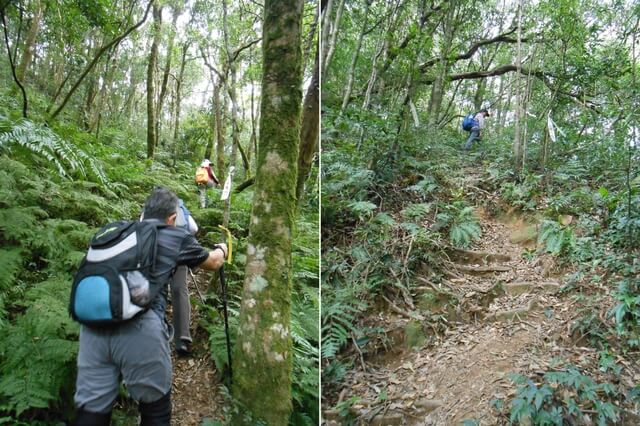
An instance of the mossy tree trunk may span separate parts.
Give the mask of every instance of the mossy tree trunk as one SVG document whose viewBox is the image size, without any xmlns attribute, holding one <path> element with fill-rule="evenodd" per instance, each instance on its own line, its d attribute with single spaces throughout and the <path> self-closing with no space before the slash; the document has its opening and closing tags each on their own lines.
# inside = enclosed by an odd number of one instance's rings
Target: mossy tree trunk
<svg viewBox="0 0 640 426">
<path fill-rule="evenodd" d="M 303 0 L 266 0 L 264 8 L 262 101 L 256 183 L 247 253 L 247 259 L 238 333 L 234 356 L 234 377 L 233 396 L 239 400 L 254 419 L 261 419 L 270 425 L 287 425 L 292 408 L 291 395 L 292 347 L 290 332 L 290 315 L 292 268 L 291 251 L 296 202 L 295 197 L 302 94 L 301 87 L 301 29 Z"/>
</svg>

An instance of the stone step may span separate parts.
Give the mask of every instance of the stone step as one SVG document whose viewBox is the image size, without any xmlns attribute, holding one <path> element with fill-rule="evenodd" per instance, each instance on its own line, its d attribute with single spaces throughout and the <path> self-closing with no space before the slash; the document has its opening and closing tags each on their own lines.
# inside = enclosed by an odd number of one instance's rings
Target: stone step
<svg viewBox="0 0 640 426">
<path fill-rule="evenodd" d="M 507 310 L 498 311 L 486 317 L 486 321 L 504 322 L 503 323 L 511 321 L 515 319 L 523 319 L 536 307 L 537 303 L 535 300 L 531 300 L 526 306 L 513 309 Z"/>
<path fill-rule="evenodd" d="M 489 266 L 487 265 L 483 266 L 477 265 L 474 266 L 456 265 L 456 269 L 462 272 L 473 275 L 478 275 L 497 272 L 506 272 L 511 271 L 511 267 L 496 265 Z"/>
<path fill-rule="evenodd" d="M 505 290 L 507 295 L 516 296 L 526 293 L 533 292 L 542 292 L 548 294 L 556 293 L 561 287 L 560 283 L 556 281 L 519 281 L 505 284 Z"/>
<path fill-rule="evenodd" d="M 488 252 L 481 251 L 477 251 L 454 248 L 449 253 L 450 257 L 457 261 L 461 261 L 467 263 L 477 263 L 482 262 L 486 263 L 499 262 L 507 262 L 512 260 L 511 256 L 505 254 Z"/>
</svg>

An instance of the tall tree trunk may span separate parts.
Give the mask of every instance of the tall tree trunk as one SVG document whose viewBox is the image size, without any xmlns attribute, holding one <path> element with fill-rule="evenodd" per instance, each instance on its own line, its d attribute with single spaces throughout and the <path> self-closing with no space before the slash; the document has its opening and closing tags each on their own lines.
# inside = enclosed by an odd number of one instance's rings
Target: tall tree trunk
<svg viewBox="0 0 640 426">
<path fill-rule="evenodd" d="M 360 52 L 367 25 L 369 8 L 371 0 L 365 0 L 365 8 L 362 22 L 363 22 L 361 30 L 358 39 L 355 51 L 354 51 L 352 59 L 348 73 L 348 81 L 340 111 L 341 116 L 344 112 L 344 111 L 348 105 L 353 87 L 355 76 L 355 70 Z"/>
<path fill-rule="evenodd" d="M 25 38 L 23 54 L 20 62 L 17 68 L 16 73 L 19 80 L 24 83 L 25 81 L 26 72 L 33 58 L 33 51 L 37 35 L 40 28 L 40 23 L 43 13 L 43 8 L 41 0 L 33 0 L 33 15 Z"/>
<path fill-rule="evenodd" d="M 314 14 L 314 18 L 310 28 L 309 34 L 304 44 L 303 57 L 303 75 L 305 75 L 310 58 L 310 56 L 313 52 L 312 49 L 314 46 L 314 41 L 316 38 L 316 33 L 319 27 L 318 22 L 320 13 L 320 8 L 316 6 Z"/>
<path fill-rule="evenodd" d="M 303 107 L 300 140 L 300 147 L 298 161 L 298 170 L 296 190 L 296 196 L 299 206 L 304 194 L 304 185 L 309 176 L 312 164 L 317 154 L 319 126 L 319 49 L 316 50 L 314 68 L 312 78 L 305 96 Z"/>
<path fill-rule="evenodd" d="M 480 110 L 482 107 L 482 103 L 484 100 L 484 94 L 486 89 L 487 79 L 478 79 L 477 82 L 476 90 L 474 96 L 474 107 L 476 111 Z"/>
<path fill-rule="evenodd" d="M 173 11 L 172 24 L 171 30 L 173 34 L 170 34 L 167 49 L 166 58 L 162 81 L 156 110 L 155 125 L 155 146 L 158 146 L 159 142 L 160 126 L 163 106 L 166 95 L 169 75 L 171 70 L 172 54 L 174 44 L 176 27 L 176 23 L 181 11 L 180 7 L 174 7 Z"/>
<path fill-rule="evenodd" d="M 450 66 L 448 56 L 453 41 L 455 26 L 454 22 L 455 14 L 455 7 L 452 3 L 447 10 L 442 24 L 443 28 L 442 41 L 440 51 L 439 63 L 435 80 L 433 84 L 428 109 L 428 127 L 432 128 L 436 126 L 439 120 L 445 88 L 447 83 L 446 78 Z"/>
<path fill-rule="evenodd" d="M 213 83 L 215 85 L 213 93 L 213 97 L 216 133 L 216 163 L 217 175 L 219 179 L 224 179 L 226 166 L 225 163 L 224 149 L 225 145 L 225 128 L 223 123 L 221 99 L 220 94 L 222 82 L 219 80 Z"/>
<path fill-rule="evenodd" d="M 222 0 L 223 14 L 223 29 L 225 45 L 225 52 L 228 69 L 229 78 L 225 81 L 231 105 L 232 144 L 229 165 L 229 176 L 233 176 L 232 172 L 235 168 L 237 160 L 237 153 L 240 146 L 239 136 L 238 109 L 236 89 L 236 71 L 237 67 L 230 42 L 227 8 L 227 0 Z M 223 224 L 226 228 L 228 224 L 230 216 L 230 208 L 231 197 L 228 197 L 225 202 L 223 217 Z M 219 179 L 225 179 L 223 174 Z"/>
<path fill-rule="evenodd" d="M 183 43 L 180 67 L 179 73 L 176 82 L 175 91 L 174 114 L 174 122 L 173 145 L 174 154 L 173 159 L 173 164 L 175 165 L 178 155 L 178 147 L 179 129 L 181 109 L 181 93 L 182 83 L 186 61 L 186 56 L 189 46 L 189 41 Z"/>
<path fill-rule="evenodd" d="M 251 85 L 251 96 L 250 101 L 251 101 L 250 105 L 251 111 L 251 131 L 249 153 L 249 161 L 251 161 L 252 156 L 251 151 L 257 156 L 257 129 L 256 120 L 257 122 L 255 107 L 255 88 L 254 81 L 252 78 Z"/>
<path fill-rule="evenodd" d="M 234 379 L 233 393 L 255 418 L 263 419 L 268 425 L 279 426 L 288 424 L 292 406 L 291 398 L 292 348 L 290 325 L 292 262 L 291 253 L 296 205 L 295 198 L 300 130 L 301 89 L 301 31 L 303 0 L 266 0 L 264 8 L 263 41 L 263 72 L 260 135 L 255 192 L 248 244 L 244 286 L 235 354 L 236 375 Z"/>
<path fill-rule="evenodd" d="M 521 58 L 521 26 L 522 16 L 523 0 L 520 0 L 518 10 L 517 48 L 516 66 L 518 71 L 515 76 L 516 108 L 514 132 L 514 142 L 513 146 L 514 152 L 514 165 L 516 171 L 520 171 L 522 168 L 523 149 L 521 137 L 522 104 L 522 90 L 520 82 Z"/>
<path fill-rule="evenodd" d="M 322 63 L 322 74 L 324 78 L 326 78 L 326 74 L 335 50 L 339 29 L 345 2 L 345 0 L 338 0 L 339 2 L 336 12 L 335 19 L 331 22 L 330 9 L 327 7 L 327 17 L 328 27 L 327 40 L 326 45 L 322 46 L 323 50 Z"/>
<path fill-rule="evenodd" d="M 162 7 L 158 5 L 157 0 L 153 0 L 153 16 L 154 20 L 153 29 L 153 41 L 150 52 L 147 70 L 147 159 L 152 159 L 155 154 L 156 143 L 155 126 L 156 121 L 155 100 L 155 70 L 157 63 L 158 51 L 158 47 L 160 40 L 162 11 Z"/>
</svg>

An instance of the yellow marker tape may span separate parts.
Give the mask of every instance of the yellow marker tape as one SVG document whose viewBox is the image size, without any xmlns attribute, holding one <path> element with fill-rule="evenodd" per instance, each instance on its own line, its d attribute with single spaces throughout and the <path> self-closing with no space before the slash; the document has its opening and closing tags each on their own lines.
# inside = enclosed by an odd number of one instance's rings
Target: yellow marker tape
<svg viewBox="0 0 640 426">
<path fill-rule="evenodd" d="M 230 231 L 225 227 L 221 225 L 218 225 L 219 228 L 223 230 L 226 234 L 227 238 L 227 246 L 228 250 L 227 263 L 231 264 L 232 260 L 232 236 Z"/>
</svg>

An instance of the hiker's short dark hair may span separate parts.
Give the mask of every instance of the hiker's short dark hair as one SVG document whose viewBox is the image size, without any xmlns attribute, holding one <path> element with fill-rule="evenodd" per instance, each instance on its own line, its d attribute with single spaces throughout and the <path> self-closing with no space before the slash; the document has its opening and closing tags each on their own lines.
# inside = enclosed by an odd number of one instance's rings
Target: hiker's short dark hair
<svg viewBox="0 0 640 426">
<path fill-rule="evenodd" d="M 485 108 L 482 109 L 478 112 L 481 113 L 485 113 L 486 116 L 490 116 L 490 115 L 489 111 Z"/>
<path fill-rule="evenodd" d="M 144 219 L 158 219 L 164 221 L 173 214 L 176 213 L 178 205 L 178 197 L 171 191 L 162 187 L 156 187 L 154 190 L 145 201 L 144 212 Z"/>
</svg>

